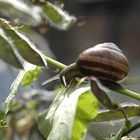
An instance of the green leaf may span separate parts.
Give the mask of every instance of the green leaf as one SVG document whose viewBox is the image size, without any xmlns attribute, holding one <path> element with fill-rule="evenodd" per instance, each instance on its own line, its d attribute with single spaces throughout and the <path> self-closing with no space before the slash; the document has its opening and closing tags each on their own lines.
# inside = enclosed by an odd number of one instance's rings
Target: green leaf
<svg viewBox="0 0 140 140">
<path fill-rule="evenodd" d="M 17 77 L 13 82 L 10 89 L 11 89 L 10 93 L 6 99 L 5 104 L 6 102 L 6 106 L 5 115 L 9 112 L 12 106 L 13 100 L 13 99 L 15 96 L 17 92 L 19 84 L 20 84 L 25 73 L 25 71 L 21 70 L 18 75 Z"/>
<path fill-rule="evenodd" d="M 29 72 L 26 72 L 22 80 L 22 83 L 21 81 L 22 86 L 26 86 L 31 84 L 33 80 L 33 76 L 31 71 L 27 71 Z"/>
<path fill-rule="evenodd" d="M 23 87 L 24 86 L 27 86 L 32 84 L 32 82 L 38 80 L 39 74 L 42 73 L 42 68 L 41 67 L 37 67 L 33 70 L 27 71 L 24 76 L 21 83 Z"/>
<path fill-rule="evenodd" d="M 10 41 L 9 43 L 8 39 L 5 34 L 3 30 L 0 28 L 0 58 L 7 63 L 15 67 L 22 69 L 23 68 L 21 63 L 17 57 L 14 51 L 11 46 Z"/>
<path fill-rule="evenodd" d="M 22 57 L 27 61 L 33 64 L 38 65 L 47 65 L 46 62 L 45 57 L 35 46 L 26 36 L 19 32 L 14 28 L 9 28 L 11 29 L 4 28 L 4 30 L 9 39 L 10 41 L 11 39 L 11 44 L 12 42 L 14 47 Z"/>
<path fill-rule="evenodd" d="M 61 8 L 54 5 L 48 2 L 46 2 L 46 4 L 42 7 L 43 11 L 44 12 L 46 16 L 45 15 L 46 19 L 50 22 L 50 24 L 58 29 L 63 30 L 65 30 L 72 26 L 76 21 L 76 18 L 73 16 L 68 15 L 68 13 L 67 13 L 61 9 Z"/>
<path fill-rule="evenodd" d="M 38 10 L 36 10 L 37 7 L 34 6 L 34 7 L 30 5 L 30 6 L 23 2 L 24 1 L 15 0 L 9 1 L 11 0 L 0 0 L 0 12 L 2 16 L 3 14 L 3 17 L 7 17 L 12 20 L 16 20 L 16 23 L 18 20 L 18 23 L 24 23 L 32 25 L 38 25 L 41 21 L 41 14 L 40 16 L 41 9 L 38 7 Z"/>
<path fill-rule="evenodd" d="M 11 89 L 9 96 L 7 97 L 5 102 L 6 104 L 5 115 L 11 110 L 14 97 L 15 97 L 19 86 L 22 81 L 23 78 L 27 71 L 31 70 L 36 68 L 36 66 L 26 62 L 24 65 L 24 69 L 26 70 L 21 70 L 16 78 L 13 82 L 10 89 Z"/>
<path fill-rule="evenodd" d="M 72 134 L 71 140 L 81 140 L 86 133 L 87 131 L 87 129 L 89 122 L 95 118 L 97 114 L 98 105 L 98 101 L 97 100 L 93 95 L 91 92 L 92 91 L 88 91 L 86 92 L 79 97 L 78 103 L 77 110 L 75 118 L 74 123 Z"/>
<path fill-rule="evenodd" d="M 41 132 L 47 140 L 68 140 L 71 138 L 73 125 L 74 120 L 76 112 L 78 99 L 80 96 L 81 95 L 88 92 L 89 91 L 89 87 L 83 87 L 76 89 L 75 88 L 75 82 L 68 87 L 62 90 L 56 97 L 52 104 L 48 110 L 40 114 L 37 118 L 37 123 L 39 128 Z M 80 107 L 82 103 L 79 102 Z M 84 113 L 83 115 L 85 115 Z"/>
<path fill-rule="evenodd" d="M 97 113 L 99 114 L 93 119 L 93 122 L 98 122 L 111 121 L 115 120 L 124 119 L 124 116 L 120 110 L 103 110 Z M 124 112 L 128 118 L 131 117 L 135 117 L 140 116 L 140 106 L 132 103 L 122 103 L 124 104 L 120 104 L 120 107 Z"/>
</svg>

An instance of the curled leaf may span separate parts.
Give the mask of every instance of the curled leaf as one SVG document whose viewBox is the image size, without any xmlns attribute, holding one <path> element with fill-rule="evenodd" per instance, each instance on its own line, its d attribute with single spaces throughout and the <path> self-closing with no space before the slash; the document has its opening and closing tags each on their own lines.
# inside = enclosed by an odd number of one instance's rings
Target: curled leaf
<svg viewBox="0 0 140 140">
<path fill-rule="evenodd" d="M 26 36 L 16 30 L 17 29 L 12 28 L 6 29 L 8 28 L 4 28 L 4 30 L 9 39 L 13 45 L 14 47 L 14 49 L 16 49 L 20 55 L 21 56 L 27 61 L 33 64 L 38 65 L 47 65 L 46 62 L 45 57 L 35 46 Z"/>
<path fill-rule="evenodd" d="M 118 108 L 118 105 L 116 103 L 112 102 L 108 95 L 106 94 L 110 91 L 106 89 L 100 82 L 100 80 L 99 82 L 96 78 L 92 78 L 90 83 L 92 92 L 96 97 L 102 105 L 106 106 L 107 108 L 114 109 Z"/>
<path fill-rule="evenodd" d="M 54 5 L 49 2 L 45 2 L 47 3 L 42 7 L 43 11 L 45 14 L 46 19 L 48 20 L 50 24 L 58 29 L 65 30 L 72 26 L 76 21 L 76 18 L 73 16 L 71 16 L 67 13 L 61 9 L 61 8 Z"/>
</svg>

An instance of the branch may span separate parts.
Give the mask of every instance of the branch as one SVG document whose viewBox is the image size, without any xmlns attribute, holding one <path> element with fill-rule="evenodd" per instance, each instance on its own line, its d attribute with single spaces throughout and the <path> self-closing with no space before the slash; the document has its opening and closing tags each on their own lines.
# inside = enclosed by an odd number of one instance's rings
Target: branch
<svg viewBox="0 0 140 140">
<path fill-rule="evenodd" d="M 57 69 L 61 71 L 62 70 L 67 66 L 51 58 L 46 56 L 46 61 L 49 67 L 51 67 Z"/>
</svg>

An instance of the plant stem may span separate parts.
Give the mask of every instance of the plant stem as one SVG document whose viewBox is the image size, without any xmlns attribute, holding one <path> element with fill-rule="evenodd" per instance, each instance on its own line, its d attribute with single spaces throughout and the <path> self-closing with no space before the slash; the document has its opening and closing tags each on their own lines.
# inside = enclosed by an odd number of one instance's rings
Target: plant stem
<svg viewBox="0 0 140 140">
<path fill-rule="evenodd" d="M 140 122 L 138 122 L 138 123 L 134 125 L 129 129 L 123 133 L 123 136 L 127 135 L 132 132 L 139 128 L 140 128 Z"/>
<path fill-rule="evenodd" d="M 61 71 L 62 70 L 67 66 L 49 57 L 46 57 L 46 61 L 48 65 L 49 66 L 53 68 L 57 69 Z"/>
<path fill-rule="evenodd" d="M 119 89 L 116 91 L 119 92 L 121 94 L 128 96 L 137 100 L 140 100 L 140 94 L 130 90 L 123 88 Z"/>
</svg>

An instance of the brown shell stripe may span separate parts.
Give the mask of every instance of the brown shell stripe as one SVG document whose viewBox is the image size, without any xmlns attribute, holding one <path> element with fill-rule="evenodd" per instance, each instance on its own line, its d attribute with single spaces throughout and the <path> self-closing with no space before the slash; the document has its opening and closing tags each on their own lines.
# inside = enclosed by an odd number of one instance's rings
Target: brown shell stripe
<svg viewBox="0 0 140 140">
<path fill-rule="evenodd" d="M 99 78 L 99 77 L 103 79 L 107 79 L 105 78 L 112 80 L 110 79 L 114 80 L 118 80 L 121 79 L 127 75 L 126 71 L 123 68 L 127 69 L 128 72 L 128 68 L 126 67 L 118 67 L 118 61 L 116 65 L 111 65 L 112 63 L 114 64 L 114 60 L 107 60 L 111 62 L 107 63 L 104 60 L 103 62 L 104 58 L 100 58 L 103 60 L 99 62 L 98 61 L 96 62 L 97 59 L 93 61 L 83 60 L 81 60 L 77 63 L 79 63 L 78 65 L 80 69 L 80 72 L 85 75 L 85 74 L 90 75 L 91 75 L 95 76 Z M 120 62 L 119 65 L 122 65 Z"/>
<path fill-rule="evenodd" d="M 110 70 L 106 70 L 103 68 L 93 68 L 92 66 L 92 68 L 88 66 L 82 66 L 81 69 L 81 73 L 85 73 L 86 70 L 87 75 L 92 75 L 97 77 L 101 79 L 105 79 L 116 80 L 122 79 L 125 75 L 124 73 L 120 73 L 114 72 Z"/>
<path fill-rule="evenodd" d="M 128 63 L 123 63 L 116 60 L 106 58 L 97 56 L 82 56 L 78 62 L 80 65 L 80 66 L 84 65 L 94 67 L 102 67 L 102 68 L 110 70 L 111 69 L 116 72 L 124 73 L 128 72 Z"/>
</svg>

